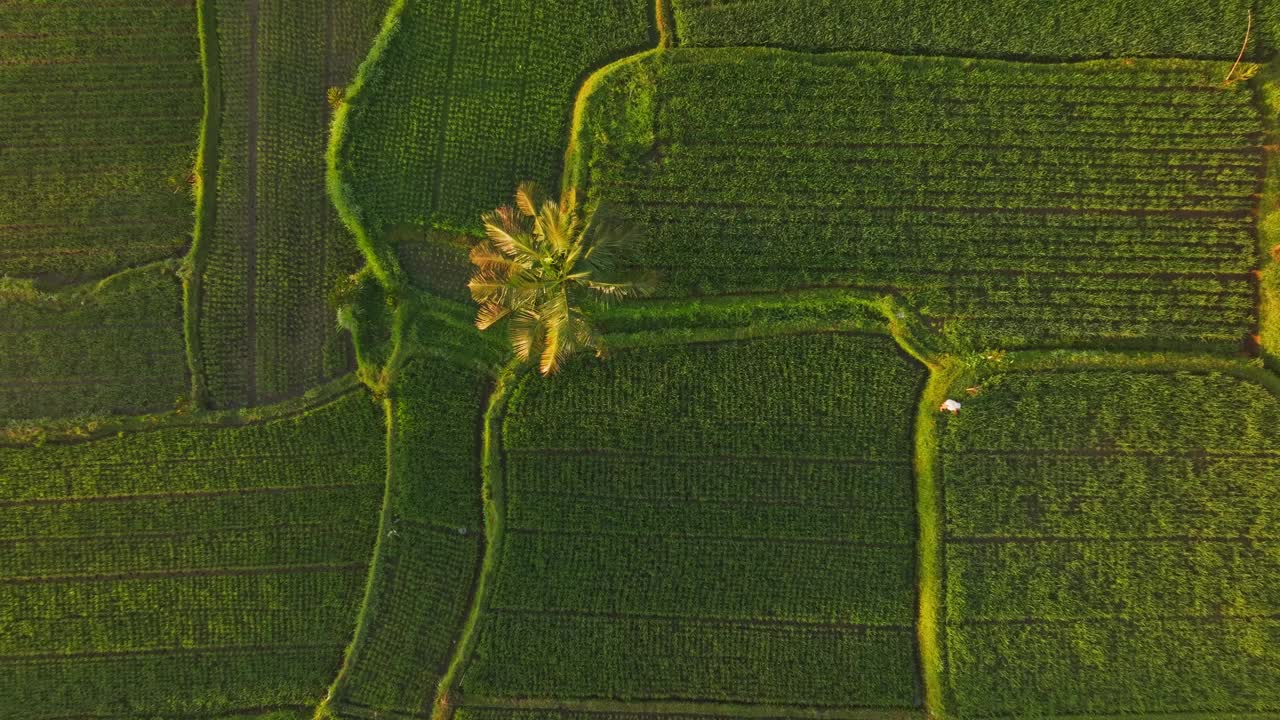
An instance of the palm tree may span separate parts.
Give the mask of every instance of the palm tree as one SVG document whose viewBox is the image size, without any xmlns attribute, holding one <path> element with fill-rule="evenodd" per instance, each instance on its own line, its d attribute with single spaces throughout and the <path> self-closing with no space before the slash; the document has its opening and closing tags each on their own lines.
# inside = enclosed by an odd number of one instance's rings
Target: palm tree
<svg viewBox="0 0 1280 720">
<path fill-rule="evenodd" d="M 541 374 L 552 375 L 576 351 L 591 348 L 602 354 L 601 338 L 582 309 L 583 300 L 593 299 L 602 303 L 651 293 L 655 281 L 651 274 L 626 273 L 620 267 L 627 244 L 635 238 L 630 227 L 600 212 L 581 211 L 574 190 L 564 192 L 558 203 L 545 198 L 534 183 L 520 183 L 515 194 L 516 205 L 500 207 L 481 216 L 487 236 L 473 247 L 469 257 L 475 269 L 468 286 L 479 307 L 475 325 L 483 331 L 506 317 L 512 346 L 522 360 L 538 357 Z"/>
</svg>

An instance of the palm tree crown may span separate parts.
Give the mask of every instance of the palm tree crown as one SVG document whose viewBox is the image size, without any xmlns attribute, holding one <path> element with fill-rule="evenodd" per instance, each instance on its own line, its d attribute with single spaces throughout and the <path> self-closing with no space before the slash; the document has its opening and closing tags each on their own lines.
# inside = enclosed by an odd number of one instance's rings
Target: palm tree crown
<svg viewBox="0 0 1280 720">
<path fill-rule="evenodd" d="M 652 275 L 622 272 L 622 253 L 634 236 L 631 228 L 600 212 L 580 211 L 574 190 L 564 192 L 558 203 L 544 197 L 535 184 L 525 182 L 515 192 L 516 205 L 500 207 L 481 216 L 487 236 L 473 247 L 469 257 L 475 269 L 468 286 L 479 307 L 476 324 L 483 331 L 508 316 L 508 330 L 513 347 L 520 359 L 539 358 L 539 371 L 546 376 L 556 371 L 571 354 L 586 348 L 602 351 L 601 339 L 580 306 L 588 297 L 604 303 L 650 293 L 654 285 Z"/>
</svg>

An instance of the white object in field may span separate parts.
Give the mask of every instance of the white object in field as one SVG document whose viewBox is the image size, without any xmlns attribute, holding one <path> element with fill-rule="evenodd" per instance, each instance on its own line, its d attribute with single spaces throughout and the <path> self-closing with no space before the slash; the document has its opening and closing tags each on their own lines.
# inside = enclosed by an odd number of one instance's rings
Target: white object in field
<svg viewBox="0 0 1280 720">
<path fill-rule="evenodd" d="M 942 411 L 950 412 L 953 414 L 958 414 L 962 406 L 961 403 L 953 399 L 946 399 L 939 408 Z"/>
</svg>

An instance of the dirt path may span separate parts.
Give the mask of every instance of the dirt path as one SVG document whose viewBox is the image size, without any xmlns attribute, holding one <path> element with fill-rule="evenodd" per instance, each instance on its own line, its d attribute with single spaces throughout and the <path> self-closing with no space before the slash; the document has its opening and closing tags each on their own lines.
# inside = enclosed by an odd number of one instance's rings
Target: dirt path
<svg viewBox="0 0 1280 720">
<path fill-rule="evenodd" d="M 256 375 L 257 347 L 256 291 L 257 277 L 257 213 L 258 209 L 257 180 L 257 143 L 259 132 L 259 32 L 260 0 L 248 0 L 249 50 L 249 63 L 247 97 L 247 211 L 245 245 L 247 270 L 246 281 L 246 330 L 247 360 L 245 370 L 246 396 L 247 405 L 252 406 L 257 403 L 257 379 Z"/>
</svg>

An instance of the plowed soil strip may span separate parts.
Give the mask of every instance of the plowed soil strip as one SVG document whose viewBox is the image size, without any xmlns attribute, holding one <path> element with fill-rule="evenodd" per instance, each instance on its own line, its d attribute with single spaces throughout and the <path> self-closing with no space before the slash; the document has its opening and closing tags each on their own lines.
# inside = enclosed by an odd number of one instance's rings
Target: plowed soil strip
<svg viewBox="0 0 1280 720">
<path fill-rule="evenodd" d="M 1032 448 L 1007 449 L 971 448 L 949 451 L 950 455 L 978 455 L 1012 457 L 1027 456 L 1052 457 L 1144 457 L 1166 459 L 1280 459 L 1280 451 L 1264 451 L 1200 449 L 1187 451 L 1122 448 L 1091 448 L 1044 449 Z"/>
<path fill-rule="evenodd" d="M 40 505 L 117 502 L 141 502 L 159 500 L 190 499 L 259 494 L 285 494 L 365 487 L 365 484 L 351 483 L 296 486 L 227 488 L 214 490 L 200 490 L 122 495 L 46 497 L 16 500 L 0 500 L 0 508 Z M 152 464 L 169 462 L 162 458 L 147 461 Z M 202 459 L 206 462 L 223 462 L 223 458 Z M 118 467 L 128 467 L 143 463 L 120 463 Z M 262 458 L 241 458 L 248 460 L 254 460 Z M 181 462 L 194 462 L 189 459 Z M 284 459 L 290 456 L 279 456 Z"/>
<path fill-rule="evenodd" d="M 106 651 L 90 651 L 66 653 L 42 653 L 0 656 L 0 663 L 20 663 L 24 662 L 71 659 L 105 659 L 150 656 L 171 656 L 211 654 L 230 655 L 249 653 L 287 653 L 341 650 L 342 646 L 336 646 L 329 644 L 297 644 L 295 645 L 265 645 L 209 647 L 182 647 L 130 650 Z"/>
<path fill-rule="evenodd" d="M 1213 624 L 1232 622 L 1270 622 L 1280 620 L 1280 613 L 1250 615 L 1171 615 L 1139 617 L 1100 616 L 1096 617 L 1051 619 L 1045 618 L 975 619 L 966 619 L 950 623 L 949 626 L 987 626 L 1008 625 L 1021 626 L 1117 623 L 1131 624 L 1150 623 L 1180 623 Z"/>
<path fill-rule="evenodd" d="M 1055 544 L 1110 544 L 1143 543 L 1230 544 L 1253 545 L 1260 542 L 1274 542 L 1279 538 L 1238 536 L 1232 537 L 1181 535 L 1164 536 L 1122 537 L 1054 536 L 1032 537 L 1004 536 L 947 536 L 945 542 L 949 544 L 987 545 L 1020 544 L 1039 544 L 1044 543 Z"/>
<path fill-rule="evenodd" d="M 504 452 L 513 455 L 568 455 L 629 458 L 637 458 L 649 460 L 687 460 L 722 463 L 739 462 L 826 464 L 846 465 L 891 465 L 908 466 L 912 461 L 908 458 L 871 459 L 851 457 L 797 456 L 779 456 L 744 454 L 731 455 L 723 454 L 714 455 L 662 453 L 658 454 L 639 450 L 633 451 L 596 448 L 504 448 Z"/>
<path fill-rule="evenodd" d="M 235 568 L 197 568 L 155 571 L 142 570 L 129 572 L 99 574 L 0 578 L 0 585 L 22 585 L 72 583 L 89 583 L 191 577 L 235 577 L 319 573 L 348 573 L 365 572 L 368 563 L 346 563 L 348 564 L 279 566 Z"/>
<path fill-rule="evenodd" d="M 915 543 L 907 542 L 897 543 L 860 541 L 841 538 L 820 537 L 812 538 L 762 536 L 741 536 L 663 532 L 658 534 L 645 533 L 604 532 L 561 529 L 538 529 L 513 527 L 508 531 L 514 534 L 539 535 L 592 538 L 632 538 L 636 539 L 655 538 L 666 540 L 685 540 L 703 542 L 725 542 L 749 544 L 782 545 L 820 545 L 857 547 L 892 550 L 913 548 Z"/>
<path fill-rule="evenodd" d="M 536 609 L 491 607 L 485 612 L 514 615 L 537 615 L 559 617 L 574 617 L 607 619 L 615 621 L 637 620 L 666 622 L 679 621 L 708 625 L 747 627 L 789 627 L 828 632 L 833 631 L 865 632 L 869 631 L 914 632 L 913 625 L 816 622 L 811 621 L 775 618 L 768 619 L 756 618 L 725 618 L 660 614 L 652 613 L 612 612 L 564 609 Z"/>
</svg>

